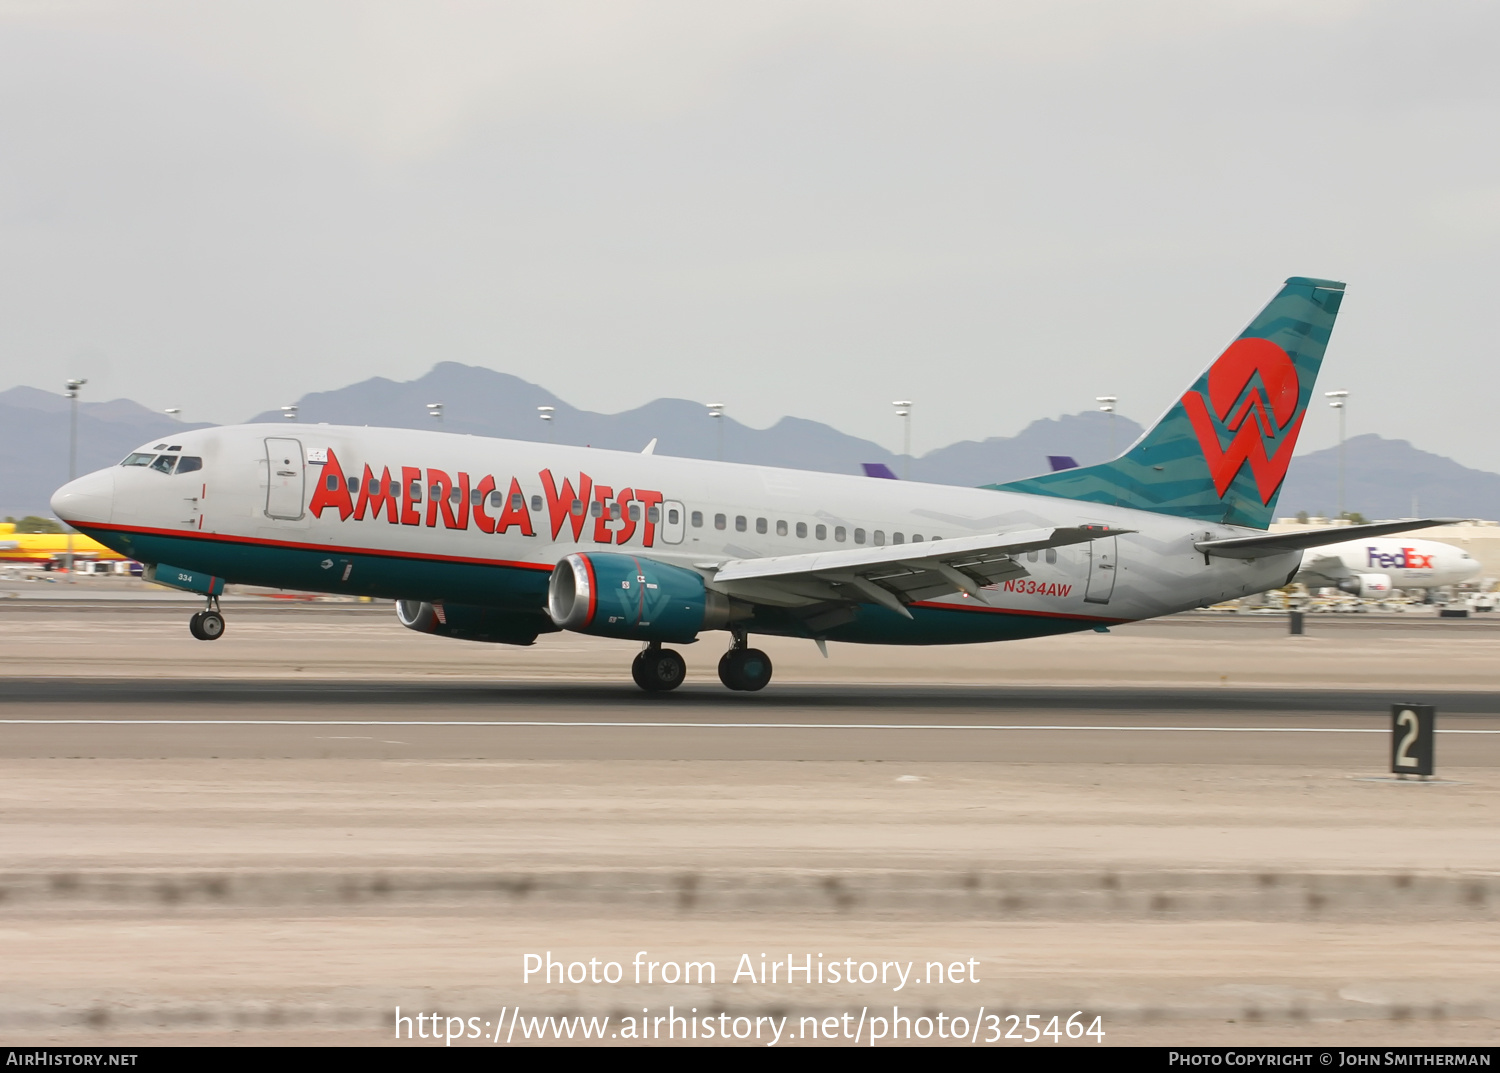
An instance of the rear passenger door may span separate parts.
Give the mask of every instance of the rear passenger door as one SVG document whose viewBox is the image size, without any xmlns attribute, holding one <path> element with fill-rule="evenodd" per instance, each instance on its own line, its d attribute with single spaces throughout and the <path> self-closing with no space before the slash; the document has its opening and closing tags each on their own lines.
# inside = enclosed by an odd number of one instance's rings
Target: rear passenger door
<svg viewBox="0 0 1500 1073">
<path fill-rule="evenodd" d="M 685 526 L 685 509 L 682 503 L 677 501 L 666 501 L 661 504 L 662 516 L 658 531 L 662 542 L 666 544 L 681 544 L 684 538 Z"/>
</svg>

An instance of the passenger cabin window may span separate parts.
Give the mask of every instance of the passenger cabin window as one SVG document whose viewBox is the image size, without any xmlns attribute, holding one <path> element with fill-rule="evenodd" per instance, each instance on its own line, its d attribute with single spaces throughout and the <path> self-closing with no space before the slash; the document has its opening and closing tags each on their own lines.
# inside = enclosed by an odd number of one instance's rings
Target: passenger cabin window
<svg viewBox="0 0 1500 1073">
<path fill-rule="evenodd" d="M 582 517 L 585 513 L 585 505 L 583 501 L 579 499 L 574 499 L 571 504 L 571 514 L 577 517 Z"/>
<path fill-rule="evenodd" d="M 856 528 L 854 531 L 854 542 L 861 545 L 866 542 L 866 531 L 861 528 Z"/>
<path fill-rule="evenodd" d="M 603 507 L 602 503 L 596 500 L 591 504 L 590 509 L 591 516 L 595 518 L 601 517 L 603 513 Z"/>
<path fill-rule="evenodd" d="M 541 511 L 543 506 L 543 500 L 541 495 L 533 495 L 531 501 L 531 509 L 534 511 Z"/>
<path fill-rule="evenodd" d="M 347 482 L 349 490 L 352 494 L 358 494 L 360 486 L 360 478 L 348 478 Z M 184 457 L 179 464 L 179 472 L 184 472 L 189 458 Z"/>
<path fill-rule="evenodd" d="M 1039 552 L 1035 551 L 1030 551 L 1026 553 L 1026 557 L 1029 562 L 1037 562 L 1039 558 Z"/>
<path fill-rule="evenodd" d="M 456 505 L 460 503 L 462 497 L 462 493 L 460 489 L 455 487 L 451 491 L 449 495 L 449 500 L 451 504 Z"/>
<path fill-rule="evenodd" d="M 660 523 L 660 509 L 656 506 L 652 506 L 647 509 L 646 514 L 647 521 L 653 524 Z M 677 513 L 674 509 L 672 512 L 674 524 L 676 521 Z"/>
<path fill-rule="evenodd" d="M 691 515 L 691 525 L 696 528 L 701 528 L 703 524 L 703 514 L 699 511 L 694 511 Z"/>
<path fill-rule="evenodd" d="M 808 528 L 805 522 L 798 522 L 796 525 L 796 537 L 805 539 L 807 536 Z"/>
<path fill-rule="evenodd" d="M 756 518 L 756 532 L 759 534 L 766 534 L 768 531 L 768 525 L 767 520 L 763 517 Z"/>
<path fill-rule="evenodd" d="M 478 507 L 482 505 L 484 498 L 483 494 L 477 489 L 471 489 L 470 494 L 470 507 Z"/>
<path fill-rule="evenodd" d="M 721 513 L 715 515 L 714 522 L 714 528 L 717 530 L 723 530 L 726 528 L 727 520 L 726 515 Z"/>
<path fill-rule="evenodd" d="M 747 528 L 747 521 L 746 517 L 741 515 L 735 517 L 735 529 L 739 532 L 745 532 Z"/>
<path fill-rule="evenodd" d="M 422 486 L 419 480 L 413 480 L 410 485 L 408 492 L 409 498 L 412 503 L 422 502 Z"/>
<path fill-rule="evenodd" d="M 325 485 L 328 491 L 337 491 L 339 486 L 339 480 L 337 475 L 333 474 L 328 474 L 325 478 Z"/>
<path fill-rule="evenodd" d="M 911 538 L 911 543 L 916 543 L 923 542 L 923 537 L 919 534 L 913 534 Z"/>
<path fill-rule="evenodd" d="M 877 546 L 883 546 L 886 542 L 885 531 L 877 530 L 874 533 L 874 544 Z"/>
<path fill-rule="evenodd" d="M 835 541 L 841 543 L 846 541 L 846 528 L 841 526 L 835 528 L 834 533 L 834 537 Z"/>
<path fill-rule="evenodd" d="M 630 503 L 628 510 L 630 521 L 641 521 L 641 508 L 639 504 L 635 503 Z"/>
<path fill-rule="evenodd" d="M 1050 564 L 1055 564 L 1057 561 L 1057 552 L 1055 548 L 1047 548 L 1045 554 L 1046 562 Z"/>
<path fill-rule="evenodd" d="M 176 457 L 168 455 L 160 455 L 151 463 L 150 468 L 157 471 L 168 474 L 172 473 L 175 467 L 177 461 Z"/>
<path fill-rule="evenodd" d="M 367 486 L 367 495 L 371 497 L 376 497 L 381 495 L 381 482 L 377 479 L 372 479 Z"/>
<path fill-rule="evenodd" d="M 825 525 L 820 524 L 815 527 L 815 536 L 817 540 L 822 541 L 827 538 L 827 530 Z"/>
<path fill-rule="evenodd" d="M 668 510 L 668 524 L 675 525 L 679 523 L 680 517 L 680 512 L 675 508 Z M 653 507 L 648 512 L 648 518 L 654 522 L 658 519 L 650 516 L 659 513 L 657 508 Z"/>
<path fill-rule="evenodd" d="M 788 526 L 786 520 L 778 520 L 776 524 L 776 534 L 779 536 L 786 536 L 788 533 Z"/>
<path fill-rule="evenodd" d="M 897 532 L 892 535 L 892 544 L 899 545 L 904 543 L 904 537 L 902 533 Z"/>
</svg>

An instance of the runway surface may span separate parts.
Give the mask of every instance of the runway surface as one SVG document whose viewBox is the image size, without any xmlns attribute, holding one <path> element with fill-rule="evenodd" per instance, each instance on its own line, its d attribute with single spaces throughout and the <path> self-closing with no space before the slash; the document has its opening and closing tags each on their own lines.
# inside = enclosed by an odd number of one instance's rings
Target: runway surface
<svg viewBox="0 0 1500 1073">
<path fill-rule="evenodd" d="M 961 650 L 888 652 L 769 641 L 779 678 L 761 694 L 730 694 L 712 679 L 712 652 L 686 649 L 695 676 L 676 694 L 644 696 L 624 677 L 631 646 L 561 636 L 524 650 L 462 644 L 400 631 L 378 608 L 230 608 L 230 634 L 212 645 L 188 640 L 176 610 L 14 605 L 0 609 L 0 1026 L 14 1042 L 386 1042 L 396 1006 L 493 1020 L 501 1009 L 608 1014 L 695 1006 L 756 1016 L 870 1010 L 896 1002 L 932 1011 L 1097 1012 L 1114 1042 L 1492 1042 L 1500 1038 L 1500 771 L 1500 630 L 1483 621 L 1314 621 L 1309 644 L 1262 620 L 1183 619 L 1098 635 Z M 823 955 L 921 963 L 975 958 L 978 983 L 924 983 L 900 994 L 876 986 L 733 983 L 739 957 Z M 708 959 L 722 974 L 714 985 L 538 983 L 522 976 L 527 954 L 628 962 L 642 949 L 663 960 Z M 1438 706 L 1438 778 L 1428 783 L 1389 777 L 1389 705 L 1399 700 Z"/>
<path fill-rule="evenodd" d="M 1257 691 L 1072 687 L 1001 689 L 973 687 L 882 689 L 853 686 L 790 686 L 751 696 L 697 686 L 666 696 L 643 695 L 632 686 L 509 686 L 445 681 L 420 685 L 339 682 L 11 679 L 0 702 L 0 757 L 390 758 L 545 760 L 894 760 L 1028 762 L 1105 762 L 1149 759 L 1156 763 L 1379 764 L 1388 746 L 1390 695 L 1365 691 Z M 1500 694 L 1441 694 L 1443 754 L 1459 749 L 1466 767 L 1500 767 Z"/>
</svg>

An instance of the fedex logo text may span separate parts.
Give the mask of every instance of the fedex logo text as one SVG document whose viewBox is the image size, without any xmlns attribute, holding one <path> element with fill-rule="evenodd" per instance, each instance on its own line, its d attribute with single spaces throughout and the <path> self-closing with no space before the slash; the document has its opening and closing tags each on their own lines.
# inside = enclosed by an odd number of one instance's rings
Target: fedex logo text
<svg viewBox="0 0 1500 1073">
<path fill-rule="evenodd" d="M 1388 569 L 1396 568 L 1403 569 L 1434 569 L 1431 554 L 1423 555 L 1408 547 L 1403 547 L 1396 553 L 1383 552 L 1374 546 L 1367 546 L 1367 566 Z"/>
</svg>

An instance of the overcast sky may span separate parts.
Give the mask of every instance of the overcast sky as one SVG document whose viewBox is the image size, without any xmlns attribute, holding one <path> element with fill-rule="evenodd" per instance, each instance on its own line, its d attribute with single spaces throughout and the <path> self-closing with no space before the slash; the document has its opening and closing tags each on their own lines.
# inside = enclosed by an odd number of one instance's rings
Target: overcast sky
<svg viewBox="0 0 1500 1073">
<path fill-rule="evenodd" d="M 883 3 L 873 0 L 460 3 L 315 2 L 113 3 L 0 0 L 0 388 L 88 376 L 90 399 L 124 396 L 198 420 L 230 421 L 372 375 L 413 380 L 441 359 L 488 366 L 536 381 L 578 406 L 616 412 L 665 395 L 720 402 L 751 425 L 794 413 L 900 447 L 891 399 L 914 399 L 914 449 L 1017 431 L 1032 419 L 1090 408 L 1096 395 L 1118 394 L 1122 413 L 1150 422 L 1292 274 L 1342 278 L 1350 287 L 1318 389 L 1350 389 L 1350 432 L 1402 437 L 1480 468 L 1500 470 L 1493 430 L 1500 388 L 1493 329 L 1500 260 L 1500 3 L 1438 0 L 1179 0 Z M 1304 428 L 1305 449 L 1334 442 L 1337 422 L 1322 403 Z"/>
</svg>

